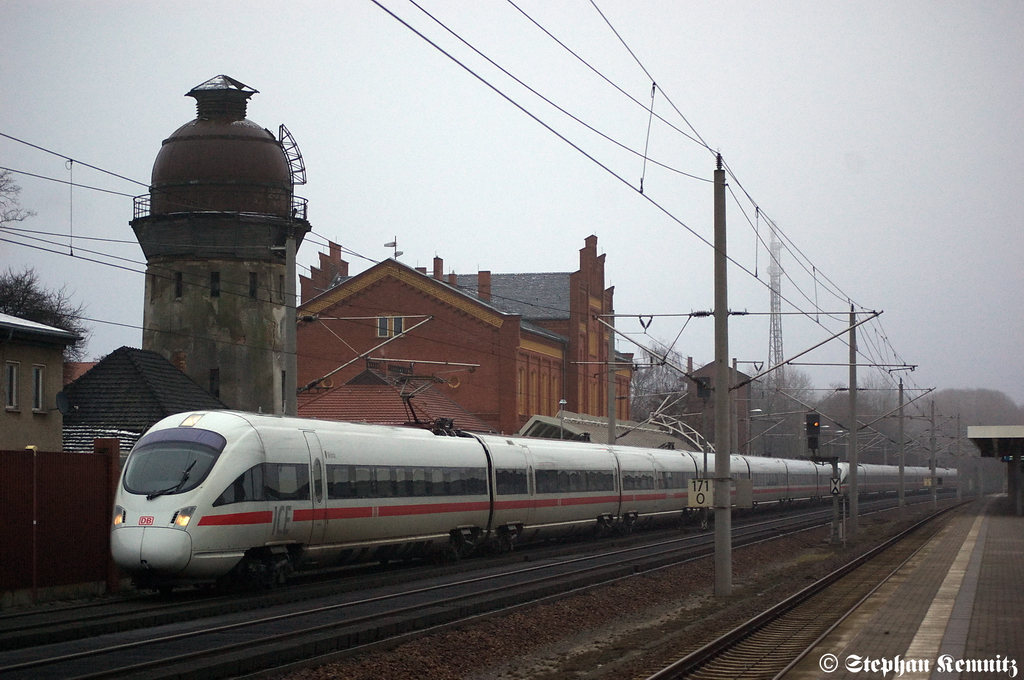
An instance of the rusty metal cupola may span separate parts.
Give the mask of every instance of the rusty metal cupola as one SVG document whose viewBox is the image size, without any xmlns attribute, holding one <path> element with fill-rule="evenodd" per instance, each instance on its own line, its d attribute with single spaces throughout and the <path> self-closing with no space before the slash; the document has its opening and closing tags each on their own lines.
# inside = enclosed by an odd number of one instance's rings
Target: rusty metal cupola
<svg viewBox="0 0 1024 680">
<path fill-rule="evenodd" d="M 196 98 L 197 110 L 197 118 L 225 118 L 229 120 L 245 120 L 248 99 L 259 91 L 225 75 L 219 75 L 195 87 L 184 95 Z"/>
<path fill-rule="evenodd" d="M 164 139 L 153 165 L 149 194 L 137 197 L 131 225 L 147 259 L 143 348 L 158 351 L 232 408 L 280 414 L 287 381 L 283 376 L 289 287 L 287 253 L 296 251 L 309 229 L 306 200 L 294 195 L 294 185 L 305 182 L 305 168 L 295 140 L 282 124 L 278 136 L 246 117 L 249 100 L 259 91 L 227 75 L 217 75 L 185 93 L 195 99 L 197 116 Z"/>
</svg>

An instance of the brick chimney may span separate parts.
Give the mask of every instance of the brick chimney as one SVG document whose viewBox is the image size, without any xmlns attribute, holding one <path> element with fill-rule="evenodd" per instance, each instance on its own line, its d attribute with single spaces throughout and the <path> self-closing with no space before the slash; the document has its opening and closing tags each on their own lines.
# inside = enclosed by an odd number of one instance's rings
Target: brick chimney
<svg viewBox="0 0 1024 680">
<path fill-rule="evenodd" d="M 443 281 L 443 259 L 437 256 L 435 256 L 433 260 L 433 278 L 439 281 Z"/>
<path fill-rule="evenodd" d="M 477 294 L 480 299 L 489 302 L 491 299 L 491 272 L 489 271 L 478 271 L 478 279 Z"/>
</svg>

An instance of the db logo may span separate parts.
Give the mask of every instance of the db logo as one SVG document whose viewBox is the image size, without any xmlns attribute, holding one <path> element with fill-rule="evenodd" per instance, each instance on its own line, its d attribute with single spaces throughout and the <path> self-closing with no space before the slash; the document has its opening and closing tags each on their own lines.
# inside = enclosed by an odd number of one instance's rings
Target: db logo
<svg viewBox="0 0 1024 680">
<path fill-rule="evenodd" d="M 154 524 L 154 516 L 141 516 L 139 519 L 139 525 L 150 526 Z"/>
</svg>

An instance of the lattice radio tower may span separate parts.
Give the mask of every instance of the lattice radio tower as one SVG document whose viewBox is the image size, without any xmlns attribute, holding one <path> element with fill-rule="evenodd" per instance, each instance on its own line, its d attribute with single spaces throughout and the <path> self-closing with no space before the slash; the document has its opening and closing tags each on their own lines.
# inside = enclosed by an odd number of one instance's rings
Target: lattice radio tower
<svg viewBox="0 0 1024 680">
<path fill-rule="evenodd" d="M 781 313 L 781 287 L 782 269 L 780 261 L 781 253 L 781 244 L 772 228 L 769 247 L 771 259 L 769 266 L 770 288 L 770 332 L 768 366 L 770 368 L 777 366 L 785 360 L 783 353 L 782 318 Z M 774 388 L 785 384 L 783 373 L 785 369 L 780 368 L 769 374 L 768 379 L 769 386 Z"/>
</svg>

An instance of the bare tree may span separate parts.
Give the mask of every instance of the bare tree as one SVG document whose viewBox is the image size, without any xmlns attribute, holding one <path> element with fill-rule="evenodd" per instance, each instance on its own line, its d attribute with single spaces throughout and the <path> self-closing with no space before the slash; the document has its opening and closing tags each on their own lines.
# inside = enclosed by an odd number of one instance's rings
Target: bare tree
<svg viewBox="0 0 1024 680">
<path fill-rule="evenodd" d="M 82 361 L 90 330 L 82 320 L 85 310 L 85 304 L 74 305 L 65 287 L 55 290 L 48 290 L 41 285 L 35 271 L 29 267 L 16 273 L 12 268 L 0 275 L 0 312 L 23 319 L 59 328 L 77 334 L 80 340 L 66 347 L 64 354 L 65 361 Z"/>
<path fill-rule="evenodd" d="M 23 319 L 63 329 L 77 334 L 81 339 L 65 348 L 64 361 L 81 361 L 90 329 L 81 321 L 85 310 L 84 304 L 74 305 L 65 286 L 55 290 L 48 290 L 42 286 L 34 269 L 27 267 L 19 273 L 11 269 L 0 275 L 0 312 Z M 0 169 L 0 229 L 34 216 L 34 212 L 22 209 L 19 202 L 20 187 L 16 184 L 10 171 Z"/>
<path fill-rule="evenodd" d="M 11 172 L 7 170 L 0 170 L 0 228 L 10 223 L 22 221 L 34 215 L 34 212 L 23 210 L 17 198 L 22 188 L 15 183 Z"/>
<path fill-rule="evenodd" d="M 656 346 L 653 351 L 644 351 L 645 365 L 634 369 L 631 387 L 631 418 L 642 422 L 656 412 L 673 415 L 679 415 L 685 412 L 685 403 L 683 399 L 690 389 L 689 380 L 672 366 L 684 366 L 684 359 L 679 353 L 664 346 Z"/>
</svg>

